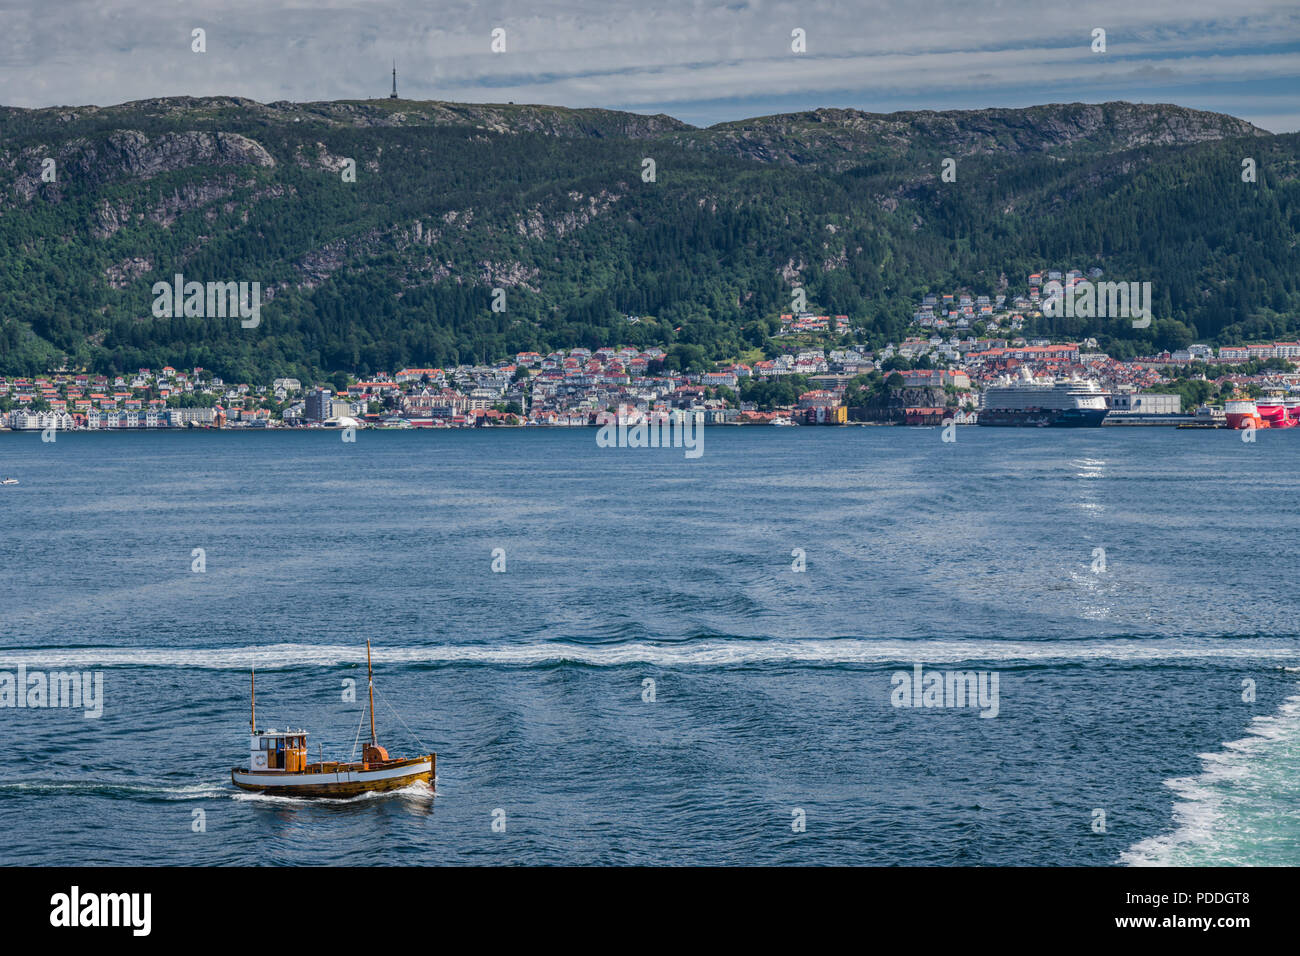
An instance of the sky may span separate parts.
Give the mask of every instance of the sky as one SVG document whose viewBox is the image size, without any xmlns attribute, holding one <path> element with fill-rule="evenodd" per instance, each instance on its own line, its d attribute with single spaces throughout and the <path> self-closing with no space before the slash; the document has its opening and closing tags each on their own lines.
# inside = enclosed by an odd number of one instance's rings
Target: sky
<svg viewBox="0 0 1300 956">
<path fill-rule="evenodd" d="M 806 0 L 652 0 L 463 0 L 454 4 L 431 0 L 0 0 L 0 105 L 27 107 L 116 103 L 163 96 L 239 95 L 265 102 L 386 97 L 395 60 L 400 94 L 408 99 L 530 103 L 665 113 L 696 125 L 823 107 L 845 107 L 874 112 L 914 109 L 962 109 L 1121 100 L 1179 105 L 1233 114 L 1272 132 L 1300 132 L 1300 2 L 1289 0 L 1114 0 L 1054 4 L 1051 0 Z M 193 30 L 205 30 L 206 52 L 193 52 Z M 1096 30 L 1105 30 L 1105 52 L 1094 51 Z M 804 52 L 793 50 L 795 30 L 803 31 Z"/>
</svg>

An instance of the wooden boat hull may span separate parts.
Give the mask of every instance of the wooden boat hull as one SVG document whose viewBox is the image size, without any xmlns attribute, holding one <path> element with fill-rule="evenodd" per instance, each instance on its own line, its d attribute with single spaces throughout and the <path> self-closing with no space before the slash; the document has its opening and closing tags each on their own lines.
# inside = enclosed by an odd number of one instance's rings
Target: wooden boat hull
<svg viewBox="0 0 1300 956">
<path fill-rule="evenodd" d="M 364 767 L 360 764 L 337 765 L 330 769 L 307 769 L 311 772 L 253 771 L 243 768 L 232 769 L 231 774 L 233 784 L 244 790 L 278 796 L 306 798 L 345 798 L 365 793 L 399 789 L 421 781 L 433 785 L 436 771 L 436 754 L 403 760 L 391 761 L 378 766 Z"/>
</svg>

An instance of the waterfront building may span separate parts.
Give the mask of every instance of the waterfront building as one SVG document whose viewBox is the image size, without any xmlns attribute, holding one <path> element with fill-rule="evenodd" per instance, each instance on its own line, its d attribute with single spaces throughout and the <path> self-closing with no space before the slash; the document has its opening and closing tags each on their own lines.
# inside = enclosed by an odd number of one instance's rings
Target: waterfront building
<svg viewBox="0 0 1300 956">
<path fill-rule="evenodd" d="M 308 394 L 305 405 L 306 417 L 308 421 L 322 422 L 333 416 L 333 404 L 331 390 L 323 388 L 317 388 Z"/>
</svg>

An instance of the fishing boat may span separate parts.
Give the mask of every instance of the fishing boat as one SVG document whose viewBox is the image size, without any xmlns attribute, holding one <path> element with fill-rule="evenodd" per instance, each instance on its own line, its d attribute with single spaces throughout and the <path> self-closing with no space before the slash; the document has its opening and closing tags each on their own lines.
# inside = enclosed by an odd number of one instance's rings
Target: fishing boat
<svg viewBox="0 0 1300 956">
<path fill-rule="evenodd" d="M 394 790 L 422 781 L 432 786 L 435 778 L 436 754 L 430 753 L 410 758 L 392 757 L 376 740 L 374 716 L 374 687 L 370 645 L 367 640 L 367 664 L 369 697 L 370 741 L 363 749 L 360 761 L 329 761 L 307 762 L 307 733 L 303 730 L 258 730 L 256 724 L 255 695 L 255 671 L 250 678 L 251 731 L 249 767 L 231 769 L 232 783 L 241 789 L 270 795 L 310 798 L 345 798 L 368 792 Z"/>
</svg>

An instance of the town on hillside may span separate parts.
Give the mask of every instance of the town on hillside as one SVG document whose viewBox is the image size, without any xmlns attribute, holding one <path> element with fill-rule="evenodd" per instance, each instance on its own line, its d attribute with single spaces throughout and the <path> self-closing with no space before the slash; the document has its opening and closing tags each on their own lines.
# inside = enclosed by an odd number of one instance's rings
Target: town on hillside
<svg viewBox="0 0 1300 956">
<path fill-rule="evenodd" d="M 461 365 L 454 368 L 405 368 L 360 378 L 336 374 L 326 383 L 279 377 L 269 382 L 228 382 L 204 369 L 142 368 L 133 374 L 112 376 L 65 369 L 29 378 L 0 378 L 0 427 L 15 430 L 100 430 L 174 428 L 234 428 L 586 426 L 608 411 L 629 422 L 685 413 L 706 424 L 976 424 L 989 387 L 1021 378 L 1038 381 L 1091 380 L 1106 393 L 1106 424 L 1223 424 L 1222 404 L 1234 397 L 1300 391 L 1300 342 L 1274 342 L 1218 347 L 1202 344 L 1121 361 L 1099 350 L 1095 341 L 1057 342 L 1018 335 L 1028 318 L 1041 318 L 1046 288 L 1090 281 L 1078 270 L 1030 273 L 1024 295 L 983 296 L 963 290 L 923 295 L 906 337 L 877 349 L 842 343 L 855 332 L 846 315 L 782 314 L 772 357 L 679 366 L 663 348 L 607 347 L 519 353 L 490 365 Z"/>
<path fill-rule="evenodd" d="M 866 350 L 805 348 L 752 364 L 732 363 L 704 372 L 664 371 L 661 349 L 603 348 L 517 354 L 513 361 L 448 369 L 408 368 L 348 382 L 341 388 L 284 378 L 267 383 L 228 383 L 202 369 L 142 369 L 123 377 L 61 371 L 31 378 L 0 378 L 0 421 L 12 430 L 102 430 L 201 427 L 251 428 L 372 427 L 401 428 L 518 425 L 587 426 L 601 413 L 618 409 L 629 420 L 682 411 L 699 414 L 705 424 L 843 424 L 849 421 L 932 425 L 948 417 L 960 424 L 977 422 L 983 389 L 1025 368 L 1037 377 L 1094 379 L 1109 391 L 1112 410 L 1120 414 L 1148 395 L 1147 406 L 1174 415 L 1187 412 L 1181 393 L 1156 391 L 1189 368 L 1200 368 L 1194 380 L 1204 384 L 1204 396 L 1300 387 L 1300 341 L 1215 349 L 1203 346 L 1123 362 L 1074 343 L 932 336 L 928 339 L 911 338 L 875 353 Z"/>
</svg>

